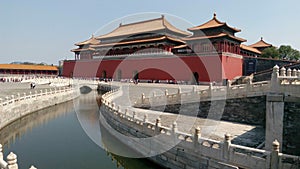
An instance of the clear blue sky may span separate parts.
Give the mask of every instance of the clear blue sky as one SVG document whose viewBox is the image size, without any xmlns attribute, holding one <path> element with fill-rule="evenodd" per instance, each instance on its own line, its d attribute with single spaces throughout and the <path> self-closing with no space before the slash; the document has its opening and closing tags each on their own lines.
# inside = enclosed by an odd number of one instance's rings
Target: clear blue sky
<svg viewBox="0 0 300 169">
<path fill-rule="evenodd" d="M 298 0 L 254 0 L 250 1 L 234 0 L 228 0 L 224 1 L 216 0 L 208 0 L 204 1 L 196 0 L 134 0 L 85 0 L 78 1 L 74 0 L 70 1 L 54 0 L 45 1 L 37 0 L 26 0 L 22 1 L 12 0 L 0 1 L 0 42 L 1 46 L 0 59 L 0 63 L 9 63 L 13 61 L 20 61 L 45 62 L 49 64 L 58 64 L 58 60 L 66 59 L 73 59 L 74 55 L 69 50 L 75 48 L 74 43 L 87 39 L 100 28 L 111 21 L 131 14 L 145 12 L 158 12 L 172 14 L 183 18 L 196 25 L 202 24 L 212 18 L 213 13 L 216 12 L 218 17 L 221 21 L 225 21 L 230 25 L 241 29 L 242 31 L 237 36 L 247 39 L 246 44 L 251 44 L 257 41 L 263 36 L 264 40 L 276 46 L 284 44 L 288 44 L 297 49 L 300 49 L 300 1 Z"/>
</svg>

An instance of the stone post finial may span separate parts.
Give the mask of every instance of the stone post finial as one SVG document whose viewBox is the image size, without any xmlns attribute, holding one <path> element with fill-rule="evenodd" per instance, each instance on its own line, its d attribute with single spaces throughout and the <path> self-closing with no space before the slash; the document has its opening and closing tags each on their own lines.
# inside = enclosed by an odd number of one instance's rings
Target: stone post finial
<svg viewBox="0 0 300 169">
<path fill-rule="evenodd" d="M 226 133 L 224 138 L 223 149 L 223 157 L 225 160 L 229 160 L 230 156 L 230 151 L 229 153 L 231 142 L 231 135 L 227 133 Z"/>
<path fill-rule="evenodd" d="M 29 169 L 38 169 L 32 165 Z"/>
<path fill-rule="evenodd" d="M 279 152 L 280 144 L 278 141 L 279 140 L 274 140 L 272 144 L 273 146 L 273 151 L 275 151 Z"/>
<path fill-rule="evenodd" d="M 200 137 L 201 137 L 201 130 L 199 126 L 196 128 L 195 129 L 194 138 L 193 143 L 194 141 L 194 145 L 195 147 L 197 152 L 197 149 Z"/>
<path fill-rule="evenodd" d="M 198 126 L 199 127 L 195 128 L 195 135 L 199 135 L 197 136 L 201 135 L 201 128 Z"/>
<path fill-rule="evenodd" d="M 158 117 L 156 120 L 155 128 L 155 132 L 156 134 L 160 134 L 161 132 L 161 128 L 160 130 L 161 124 L 161 119 Z"/>
<path fill-rule="evenodd" d="M 286 70 L 283 66 L 280 70 L 280 76 L 286 76 Z"/>
<path fill-rule="evenodd" d="M 289 67 L 287 71 L 287 75 L 289 78 L 292 74 L 292 71 Z"/>
<path fill-rule="evenodd" d="M 292 76 L 295 76 L 293 77 L 297 76 L 297 70 L 295 69 L 293 69 L 292 74 Z"/>
<path fill-rule="evenodd" d="M 177 130 L 177 125 L 176 120 L 172 125 L 172 129 L 173 133 L 176 133 L 178 129 Z"/>
<path fill-rule="evenodd" d="M 131 112 L 133 113 L 132 118 L 135 119 L 136 117 L 136 112 L 135 111 Z"/>
<path fill-rule="evenodd" d="M 276 140 L 274 140 L 272 144 L 273 148 L 273 149 L 271 153 L 270 160 L 270 168 L 273 169 L 273 168 L 275 169 L 279 168 L 279 162 L 280 164 L 279 160 L 280 162 L 279 157 L 279 151 L 280 143 Z"/>
<path fill-rule="evenodd" d="M 300 68 L 297 72 L 297 77 L 300 77 Z"/>
<path fill-rule="evenodd" d="M 177 94 L 180 94 L 181 93 L 181 89 L 179 88 L 178 87 Z"/>
<path fill-rule="evenodd" d="M 158 117 L 156 120 L 156 126 L 161 126 L 161 119 Z"/>
<path fill-rule="evenodd" d="M 231 135 L 227 133 L 226 133 L 224 138 L 225 138 L 226 143 L 227 142 L 230 142 L 231 140 Z"/>
<path fill-rule="evenodd" d="M 199 127 L 195 128 L 195 132 L 194 136 L 197 141 L 198 141 L 201 136 L 201 128 L 198 126 Z"/>
<path fill-rule="evenodd" d="M 273 73 L 279 73 L 279 66 L 277 65 L 276 64 L 273 68 Z"/>
<path fill-rule="evenodd" d="M 166 97 L 168 94 L 168 90 L 166 88 L 165 93 Z"/>
<path fill-rule="evenodd" d="M 10 153 L 7 157 L 7 162 L 8 164 L 7 169 L 18 169 L 17 160 L 17 155 L 11 152 Z"/>
</svg>

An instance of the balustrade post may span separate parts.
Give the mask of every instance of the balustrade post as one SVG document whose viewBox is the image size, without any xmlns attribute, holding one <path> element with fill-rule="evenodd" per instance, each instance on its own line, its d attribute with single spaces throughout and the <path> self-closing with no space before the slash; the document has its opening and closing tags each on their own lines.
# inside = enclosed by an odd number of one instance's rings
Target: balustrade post
<svg viewBox="0 0 300 169">
<path fill-rule="evenodd" d="M 148 119 L 148 115 L 146 114 L 144 114 L 143 125 L 143 131 L 145 132 L 147 128 Z"/>
<path fill-rule="evenodd" d="M 193 93 L 195 93 L 197 89 L 196 90 L 196 86 L 193 86 Z"/>
<path fill-rule="evenodd" d="M 17 155 L 11 152 L 7 157 L 7 162 L 8 164 L 7 169 L 18 169 L 17 159 Z"/>
<path fill-rule="evenodd" d="M 300 78 L 300 69 L 298 70 L 297 71 L 297 77 Z"/>
<path fill-rule="evenodd" d="M 273 145 L 273 149 L 271 153 L 270 160 L 270 169 L 279 169 L 279 153 L 280 145 L 278 141 L 276 140 L 275 140 L 272 145 Z"/>
<path fill-rule="evenodd" d="M 198 126 L 196 129 L 195 127 L 194 140 L 193 139 L 195 150 L 197 151 L 199 143 L 199 139 L 201 138 L 201 128 Z"/>
<path fill-rule="evenodd" d="M 116 109 L 117 114 L 119 114 L 120 110 L 120 106 L 118 105 Z"/>
<path fill-rule="evenodd" d="M 135 111 L 131 112 L 133 113 L 132 115 L 133 121 L 136 117 L 136 112 Z"/>
<path fill-rule="evenodd" d="M 227 92 L 232 85 L 232 81 L 230 80 L 228 80 L 227 83 Z"/>
<path fill-rule="evenodd" d="M 171 127 L 172 129 L 172 133 L 171 133 L 173 137 L 173 143 L 176 144 L 177 142 L 177 138 L 178 140 L 177 135 L 178 129 L 176 121 L 175 120 Z"/>
<path fill-rule="evenodd" d="M 142 93 L 141 98 L 141 103 L 144 104 L 145 95 L 146 94 Z"/>
<path fill-rule="evenodd" d="M 128 113 L 128 109 L 125 109 L 123 118 L 126 118 Z"/>
<path fill-rule="evenodd" d="M 18 101 L 20 101 L 20 97 L 21 97 L 20 93 L 17 93 Z"/>
<path fill-rule="evenodd" d="M 26 98 L 26 93 L 23 93 L 24 99 Z"/>
<path fill-rule="evenodd" d="M 12 104 L 13 103 L 15 102 L 14 95 L 11 95 Z"/>
<path fill-rule="evenodd" d="M 156 119 L 155 130 L 155 134 L 160 134 L 161 120 L 162 119 L 158 118 Z"/>
<path fill-rule="evenodd" d="M 273 68 L 273 70 L 271 78 L 271 91 L 272 91 L 274 92 L 278 90 L 279 84 L 279 79 L 278 81 L 279 73 L 279 66 L 275 65 Z"/>
<path fill-rule="evenodd" d="M 169 95 L 168 94 L 168 90 L 166 88 L 165 92 L 165 96 Z"/>
<path fill-rule="evenodd" d="M 227 135 L 226 133 L 224 137 L 223 148 L 223 159 L 225 160 L 229 160 L 230 158 L 230 153 L 231 139 L 231 135 L 227 133 Z"/>
</svg>

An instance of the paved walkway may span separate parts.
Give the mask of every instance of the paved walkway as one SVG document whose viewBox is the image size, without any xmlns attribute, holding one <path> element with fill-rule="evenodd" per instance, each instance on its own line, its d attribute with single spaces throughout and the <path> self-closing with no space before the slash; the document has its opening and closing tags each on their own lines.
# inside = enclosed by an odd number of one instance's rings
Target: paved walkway
<svg viewBox="0 0 300 169">
<path fill-rule="evenodd" d="M 193 86 L 181 85 L 151 84 L 140 84 L 136 85 L 132 84 L 122 84 L 121 91 L 114 95 L 111 99 L 116 105 L 120 105 L 121 110 L 128 109 L 129 116 L 133 111 L 137 113 L 137 118 L 143 119 L 145 114 L 147 114 L 149 121 L 154 122 L 158 117 L 161 118 L 161 124 L 168 127 L 176 121 L 178 126 L 178 130 L 183 132 L 194 133 L 195 128 L 199 126 L 201 129 L 202 136 L 208 138 L 216 140 L 223 141 L 224 139 L 224 135 L 227 133 L 231 134 L 233 139 L 232 141 L 233 143 L 252 147 L 256 147 L 261 144 L 264 140 L 264 131 L 263 127 L 236 123 L 231 122 L 211 120 L 207 119 L 175 114 L 159 112 L 160 111 L 150 111 L 142 109 L 133 108 L 132 106 L 137 99 L 141 97 L 143 92 L 146 96 L 152 96 L 154 92 L 157 95 L 163 95 L 166 89 L 167 89 L 170 94 L 178 92 L 178 88 L 185 92 L 193 90 Z M 207 89 L 209 86 L 195 86 L 199 89 Z"/>
</svg>

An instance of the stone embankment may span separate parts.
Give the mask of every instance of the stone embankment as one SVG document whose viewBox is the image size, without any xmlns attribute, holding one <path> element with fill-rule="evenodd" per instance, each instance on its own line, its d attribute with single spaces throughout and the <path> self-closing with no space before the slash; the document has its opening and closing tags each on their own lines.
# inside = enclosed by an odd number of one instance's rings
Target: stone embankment
<svg viewBox="0 0 300 169">
<path fill-rule="evenodd" d="M 132 148 L 136 151 L 147 157 L 149 154 L 157 152 L 158 155 L 149 158 L 156 163 L 168 168 L 211 168 L 215 169 L 220 168 L 225 168 L 236 169 L 240 167 L 245 168 L 276 168 L 281 169 L 293 167 L 293 161 L 297 161 L 298 157 L 283 154 L 279 152 L 279 143 L 276 141 L 273 142 L 273 150 L 270 151 L 258 149 L 237 145 L 231 143 L 231 137 L 228 133 L 224 137 L 224 141 L 218 141 L 201 137 L 201 128 L 196 128 L 194 134 L 191 134 L 179 131 L 176 122 L 170 128 L 161 123 L 161 119 L 157 118 L 155 123 L 149 121 L 147 115 L 143 118 L 137 117 L 137 112 L 129 112 L 127 109 L 123 110 L 113 103 L 114 102 L 106 101 L 118 90 L 114 90 L 103 95 L 101 110 L 101 117 L 109 125 L 104 125 L 112 134 L 124 144 Z M 153 138 L 153 141 L 141 140 L 141 139 Z M 169 150 L 162 152 L 168 146 Z M 140 138 L 138 139 L 131 139 L 133 138 Z M 170 145 L 174 147 L 169 147 Z"/>
</svg>

